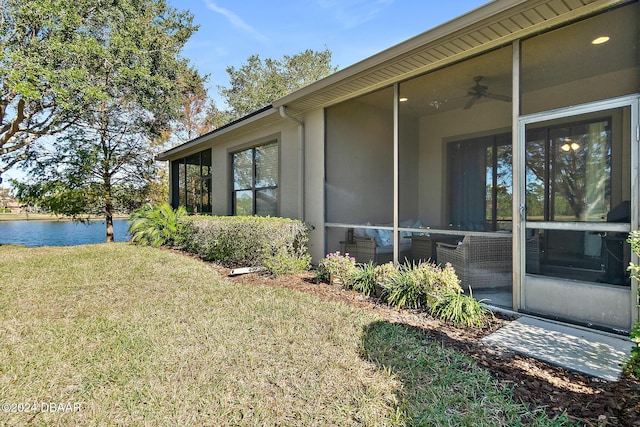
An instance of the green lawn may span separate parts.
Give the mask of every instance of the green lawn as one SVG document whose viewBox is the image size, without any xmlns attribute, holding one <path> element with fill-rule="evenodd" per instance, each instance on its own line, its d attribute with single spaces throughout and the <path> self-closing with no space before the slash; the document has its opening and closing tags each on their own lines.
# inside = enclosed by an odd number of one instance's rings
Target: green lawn
<svg viewBox="0 0 640 427">
<path fill-rule="evenodd" d="M 322 301 L 316 297 L 280 288 L 243 286 L 223 281 L 208 265 L 172 252 L 123 244 L 28 249 L 0 245 L 0 404 L 0 425 L 340 425 L 465 425 L 510 426 L 533 422 L 537 425 L 552 425 L 542 414 L 531 414 L 512 401 L 507 389 L 469 359 L 428 340 L 410 328 L 389 323 L 346 305 Z M 53 403 L 60 405 L 66 412 L 52 412 Z"/>
</svg>

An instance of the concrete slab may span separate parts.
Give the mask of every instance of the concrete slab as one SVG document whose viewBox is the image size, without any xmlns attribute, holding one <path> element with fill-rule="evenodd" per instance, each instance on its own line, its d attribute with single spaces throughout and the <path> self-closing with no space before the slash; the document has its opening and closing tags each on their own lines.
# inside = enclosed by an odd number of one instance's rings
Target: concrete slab
<svg viewBox="0 0 640 427">
<path fill-rule="evenodd" d="M 622 371 L 622 365 L 629 356 L 634 343 L 622 337 L 531 317 L 523 316 L 483 339 L 484 342 L 509 349 L 513 351 L 533 357 L 561 367 L 610 381 L 617 381 Z"/>
</svg>

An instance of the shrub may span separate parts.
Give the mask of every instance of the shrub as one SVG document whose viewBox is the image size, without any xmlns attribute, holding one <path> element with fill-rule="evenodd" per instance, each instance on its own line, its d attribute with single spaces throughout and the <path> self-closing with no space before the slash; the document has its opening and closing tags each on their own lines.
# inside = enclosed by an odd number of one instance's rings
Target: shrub
<svg viewBox="0 0 640 427">
<path fill-rule="evenodd" d="M 398 269 L 398 273 L 390 275 L 387 295 L 387 299 L 390 304 L 397 307 L 405 307 L 418 308 L 433 305 L 440 296 L 446 293 L 455 292 L 463 292 L 459 284 L 459 280 L 454 270 L 450 264 L 441 267 L 434 264 L 421 263 L 417 265 L 412 263 L 407 263 Z"/>
<path fill-rule="evenodd" d="M 369 263 L 359 264 L 353 277 L 353 289 L 367 296 L 369 296 L 375 293 L 376 283 L 376 268 L 372 261 L 367 262 Z"/>
<path fill-rule="evenodd" d="M 640 378 L 640 319 L 632 328 L 630 334 L 631 340 L 637 344 L 632 349 L 630 357 L 626 363 L 624 369 L 625 372 L 638 378 Z M 640 231 L 637 230 L 630 233 L 628 240 L 632 249 L 636 255 L 640 256 Z M 631 262 L 628 269 L 632 278 L 640 281 L 640 266 L 632 263 Z M 640 295 L 640 287 L 638 291 Z"/>
<path fill-rule="evenodd" d="M 448 263 L 443 266 L 439 266 L 434 263 L 422 263 L 417 268 L 418 273 L 421 277 L 424 288 L 426 302 L 429 306 L 433 305 L 440 296 L 451 293 L 462 293 L 459 280 L 452 265 Z"/>
<path fill-rule="evenodd" d="M 129 233 L 131 236 L 131 242 L 135 244 L 147 245 L 155 247 L 173 245 L 178 237 L 180 225 L 180 221 L 188 214 L 183 206 L 174 211 L 170 205 L 166 203 L 161 205 L 155 206 L 148 204 L 134 211 L 130 217 L 129 222 Z"/>
<path fill-rule="evenodd" d="M 227 267 L 256 266 L 264 267 L 274 274 L 289 274 L 307 270 L 310 265 L 310 256 L 307 252 L 308 228 L 302 221 L 283 218 L 249 216 L 238 217 L 196 216 L 198 217 L 184 217 L 180 231 L 179 243 L 184 250 L 200 255 L 203 259 L 217 262 Z"/>
<path fill-rule="evenodd" d="M 472 295 L 466 295 L 461 292 L 454 292 L 448 291 L 438 296 L 431 308 L 432 314 L 442 320 L 451 322 L 456 326 L 461 326 L 470 327 L 474 326 L 478 327 L 482 325 L 486 317 L 489 315 L 490 311 L 481 305 L 482 301 L 477 301 Z"/>
<path fill-rule="evenodd" d="M 356 274 L 357 270 L 354 257 L 350 257 L 348 253 L 342 255 L 339 250 L 337 252 L 327 254 L 323 260 L 319 263 L 317 271 L 317 279 L 321 281 L 329 282 L 333 283 L 337 282 L 348 289 L 352 287 L 354 275 Z"/>
</svg>

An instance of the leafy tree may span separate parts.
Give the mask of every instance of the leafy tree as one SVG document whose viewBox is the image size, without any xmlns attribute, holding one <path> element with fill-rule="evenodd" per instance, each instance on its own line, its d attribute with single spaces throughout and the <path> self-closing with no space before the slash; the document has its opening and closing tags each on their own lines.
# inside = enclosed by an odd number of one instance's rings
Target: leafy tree
<svg viewBox="0 0 640 427">
<path fill-rule="evenodd" d="M 83 83 L 75 87 L 81 108 L 73 107 L 73 119 L 50 147 L 42 145 L 32 148 L 26 164 L 33 178 L 29 184 L 17 184 L 18 194 L 22 199 L 33 202 L 53 212 L 80 218 L 85 214 L 99 211 L 105 215 L 107 241 L 113 241 L 113 217 L 120 197 L 130 204 L 143 204 L 146 189 L 153 183 L 153 155 L 149 142 L 158 138 L 177 116 L 183 97 L 179 83 L 189 68 L 179 54 L 187 40 L 196 29 L 192 24 L 192 15 L 169 8 L 163 0 L 122 0 L 116 1 L 84 0 L 76 1 L 40 2 L 46 5 L 53 4 L 62 22 L 71 21 L 60 31 L 85 42 L 79 49 L 72 47 L 69 53 L 59 52 L 61 62 L 81 62 L 84 66 L 77 73 L 82 74 Z M 57 28 L 58 22 L 55 17 L 46 22 Z M 53 10 L 42 6 L 47 14 Z"/>
<path fill-rule="evenodd" d="M 195 138 L 216 128 L 212 121 L 210 111 L 215 108 L 214 102 L 208 96 L 205 86 L 208 76 L 202 76 L 194 68 L 187 66 L 179 77 L 177 83 L 182 99 L 178 107 L 178 115 L 162 133 L 151 144 L 154 155 Z M 154 206 L 165 203 L 169 189 L 169 178 L 166 169 L 158 164 L 156 178 L 148 187 L 147 197 Z"/>
<path fill-rule="evenodd" d="M 138 89 L 138 97 L 144 107 L 156 96 L 150 97 L 152 90 L 161 95 L 171 87 L 169 81 L 146 72 L 144 68 L 164 68 L 168 65 L 162 59 L 166 51 L 173 50 L 195 30 L 191 23 L 191 16 L 168 8 L 163 0 L 130 1 L 78 0 L 46 0 L 34 2 L 25 2 L 21 0 L 0 0 L 0 174 L 31 154 L 30 146 L 41 137 L 63 131 L 78 121 L 79 117 L 97 103 L 109 100 L 112 94 L 103 79 L 95 78 L 95 71 L 99 68 L 124 71 L 112 75 L 111 80 L 117 88 L 123 80 L 128 80 L 132 89 Z M 104 55 L 108 49 L 112 55 Z"/>
<path fill-rule="evenodd" d="M 113 213 L 118 212 L 128 212 L 146 202 L 146 194 L 150 185 L 154 182 L 155 171 L 153 157 L 144 123 L 138 116 L 144 113 L 133 105 L 121 106 L 113 104 L 92 121 L 83 122 L 82 126 L 76 125 L 55 141 L 48 151 L 39 150 L 38 158 L 29 162 L 31 179 L 28 184 L 15 182 L 17 195 L 21 200 L 34 204 L 47 211 L 65 215 L 81 220 L 87 215 L 105 215 L 107 241 L 113 241 Z"/>
<path fill-rule="evenodd" d="M 169 132 L 161 138 L 159 142 L 166 146 L 167 142 L 173 146 L 195 138 L 212 130 L 216 127 L 212 122 L 210 118 L 210 112 L 216 108 L 213 100 L 209 98 L 205 86 L 208 76 L 201 76 L 197 70 L 191 67 L 187 67 L 178 80 L 178 85 L 182 98 L 179 108 L 179 115 L 173 123 Z"/>
<path fill-rule="evenodd" d="M 263 62 L 257 54 L 249 57 L 246 64 L 237 69 L 230 65 L 226 70 L 230 77 L 231 87 L 219 87 L 219 92 L 225 99 L 230 108 L 230 112 L 234 118 L 242 117 L 268 105 L 275 100 L 286 95 L 291 92 L 327 76 L 336 71 L 336 67 L 331 66 L 331 52 L 327 49 L 319 52 L 308 49 L 303 52 L 292 56 L 286 55 L 280 61 L 268 58 Z"/>
<path fill-rule="evenodd" d="M 220 109 L 213 103 L 208 104 L 206 122 L 210 126 L 212 130 L 219 128 L 235 120 L 239 117 L 230 110 L 226 110 Z"/>
<path fill-rule="evenodd" d="M 5 209 L 6 209 L 8 203 L 12 200 L 11 191 L 9 188 L 4 187 L 0 186 L 0 212 L 1 212 Z"/>
</svg>

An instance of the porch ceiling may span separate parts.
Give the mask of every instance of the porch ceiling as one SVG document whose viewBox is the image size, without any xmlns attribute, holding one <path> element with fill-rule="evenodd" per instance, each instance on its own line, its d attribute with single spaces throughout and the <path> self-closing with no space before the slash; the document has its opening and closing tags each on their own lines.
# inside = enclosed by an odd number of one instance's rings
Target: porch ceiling
<svg viewBox="0 0 640 427">
<path fill-rule="evenodd" d="M 551 29 L 560 25 L 629 1 L 627 0 L 496 0 L 469 13 L 415 37 L 273 102 L 275 108 L 285 104 L 291 112 L 300 113 L 313 109 L 325 107 L 438 68 L 510 43 L 518 39 Z"/>
</svg>

